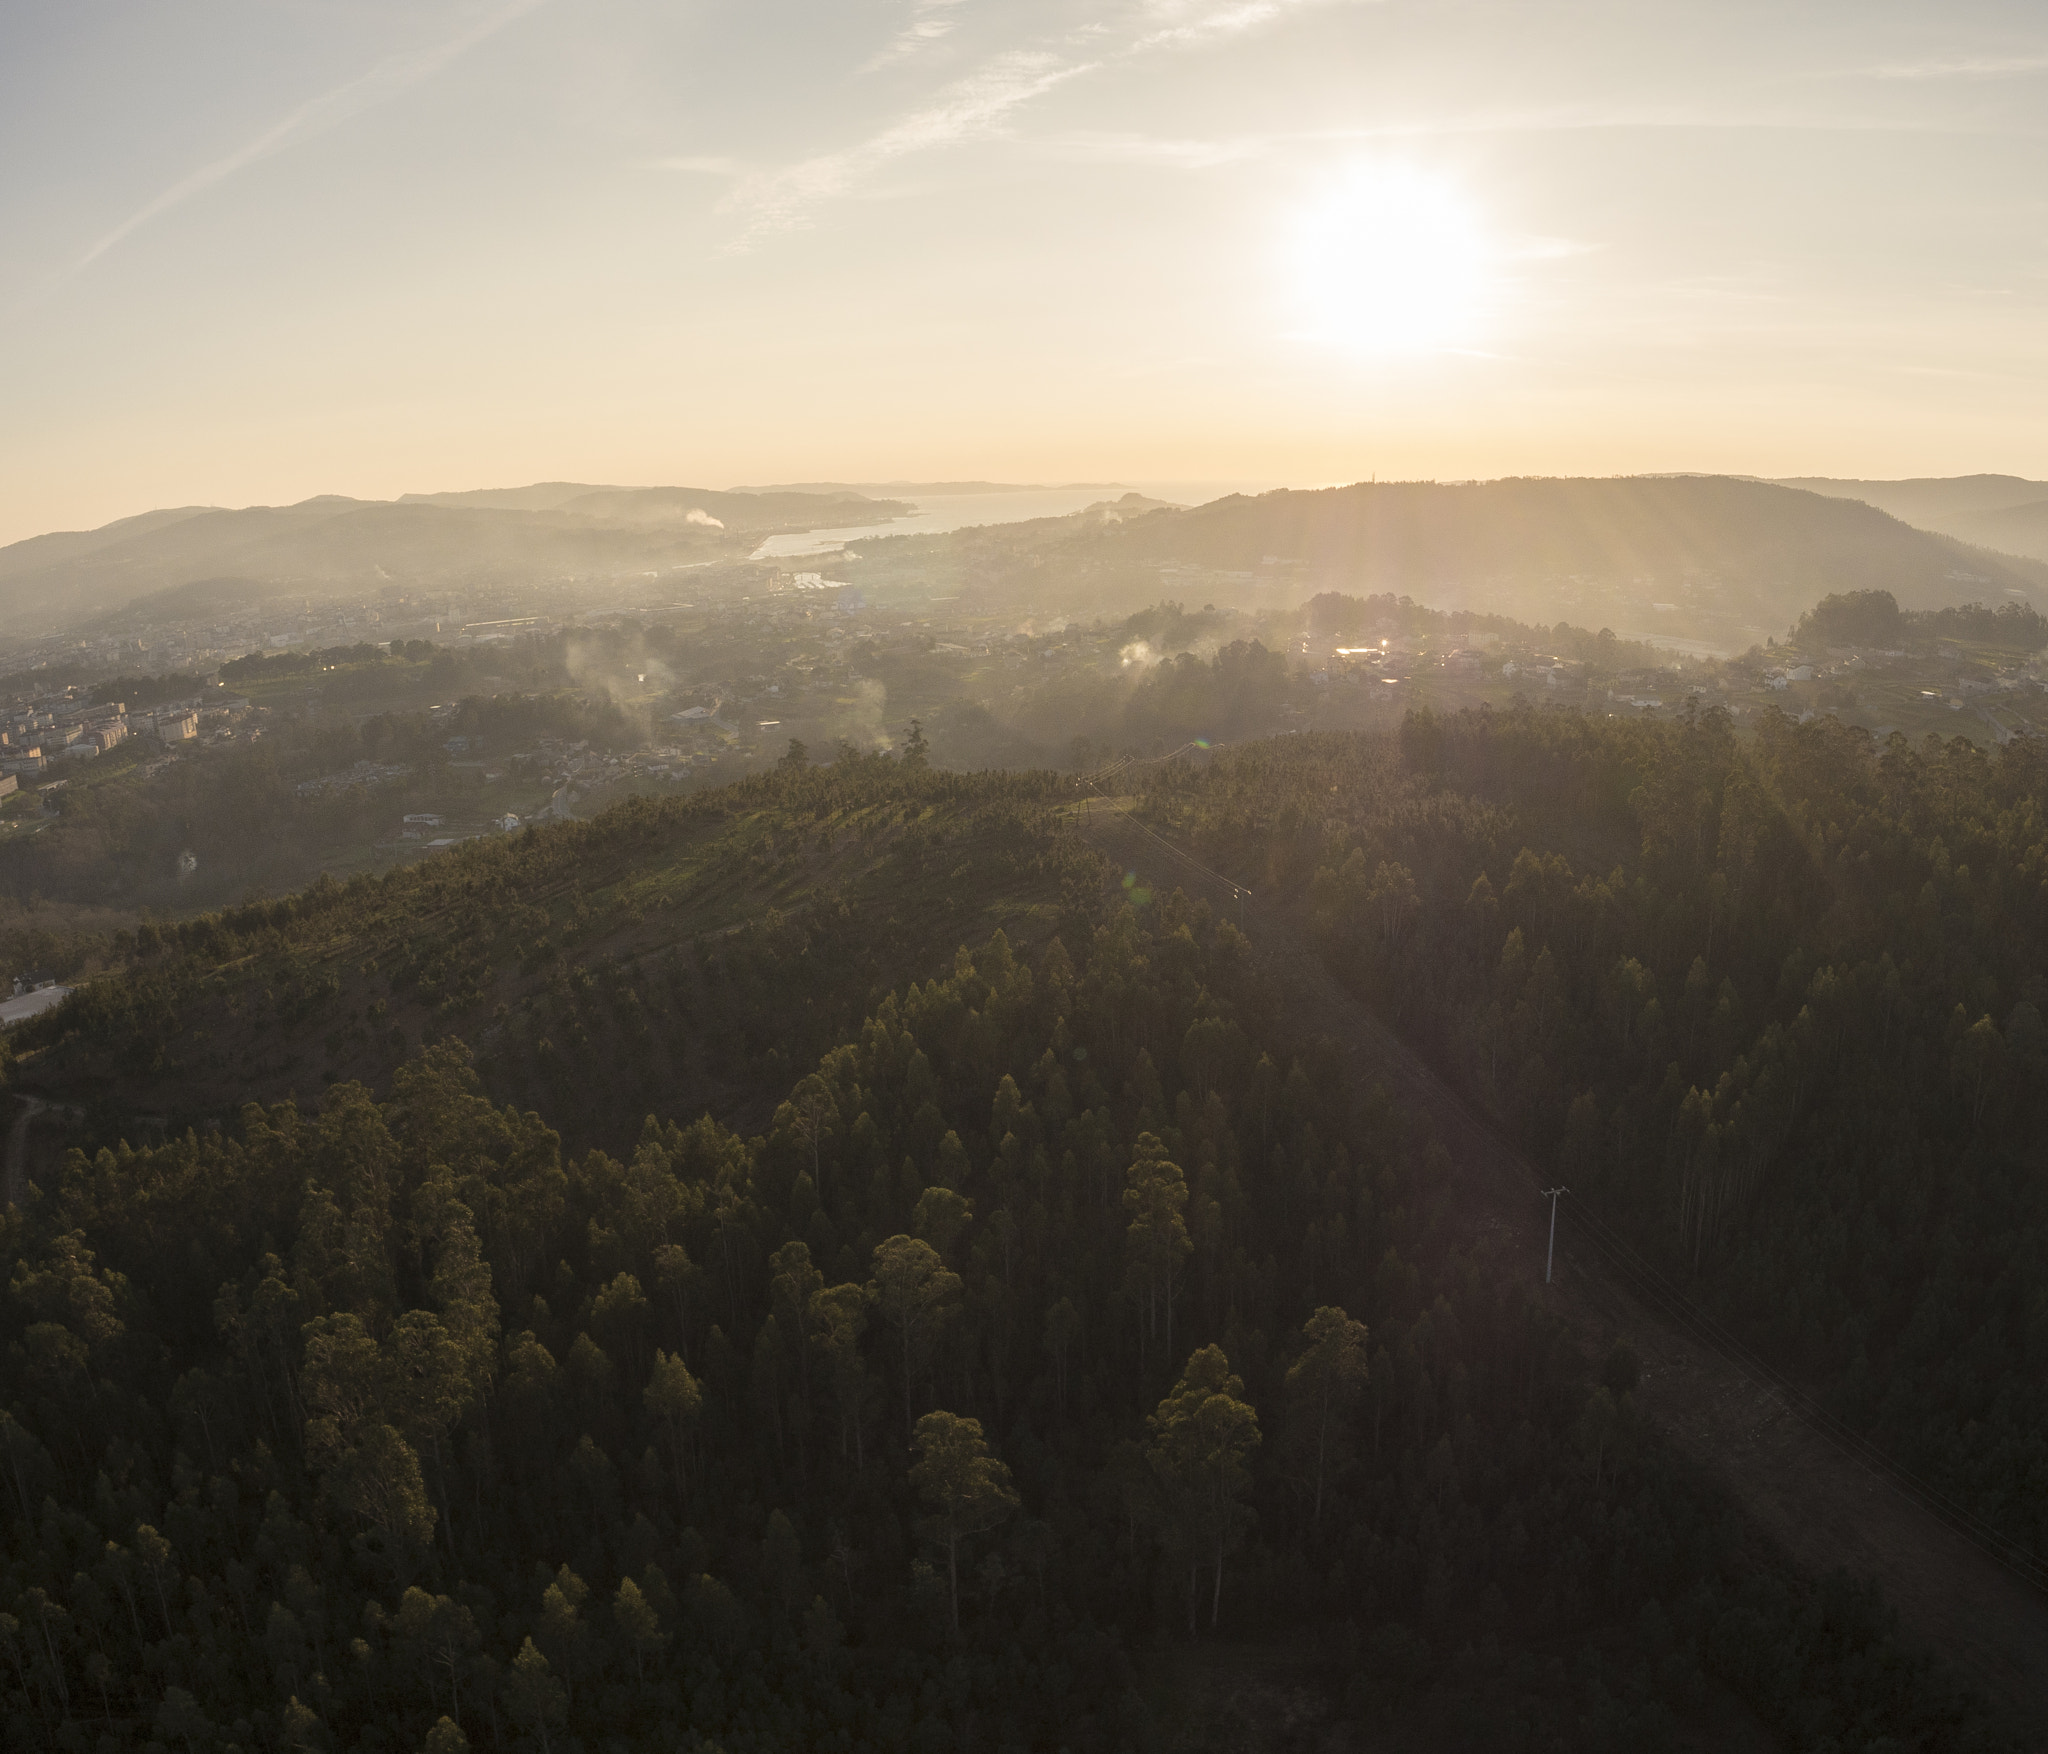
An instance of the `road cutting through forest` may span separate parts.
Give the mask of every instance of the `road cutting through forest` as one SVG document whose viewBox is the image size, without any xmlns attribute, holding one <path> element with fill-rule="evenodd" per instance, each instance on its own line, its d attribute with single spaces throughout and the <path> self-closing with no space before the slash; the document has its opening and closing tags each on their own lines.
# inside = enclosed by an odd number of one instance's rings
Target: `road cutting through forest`
<svg viewBox="0 0 2048 1754">
<path fill-rule="evenodd" d="M 2031 1748 L 2048 1750 L 2048 1596 L 2030 1576 L 2027 1557 L 2001 1553 L 1987 1533 L 1847 1438 L 1817 1405 L 1729 1341 L 1590 1214 L 1567 1203 L 1560 1218 L 1556 1278 L 1548 1293 L 1595 1358 L 1625 1336 L 1643 1361 L 1637 1404 L 1657 1429 L 1720 1482 L 1799 1564 L 1817 1575 L 1840 1569 L 1877 1583 L 1903 1630 L 1980 1688 Z M 1296 1004 L 1299 1021 L 1336 1042 L 1365 1079 L 1377 1079 L 1408 1110 L 1427 1115 L 1456 1167 L 1475 1227 L 1530 1284 L 1543 1284 L 1547 1208 L 1538 1171 L 1326 969 L 1289 920 L 1136 819 L 1119 800 L 1099 796 L 1081 812 L 1082 832 L 1116 864 L 1209 903 L 1219 916 L 1240 922 L 1260 965 Z"/>
</svg>

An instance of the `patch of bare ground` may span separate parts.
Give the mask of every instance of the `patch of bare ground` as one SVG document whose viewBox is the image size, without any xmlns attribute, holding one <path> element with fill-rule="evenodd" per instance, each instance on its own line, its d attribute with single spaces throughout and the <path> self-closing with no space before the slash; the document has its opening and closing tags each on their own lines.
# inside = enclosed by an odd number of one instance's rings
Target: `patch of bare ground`
<svg viewBox="0 0 2048 1754">
<path fill-rule="evenodd" d="M 1661 1433 L 1723 1485 L 1800 1566 L 1816 1574 L 1842 1569 L 1875 1582 L 1897 1614 L 1901 1633 L 1975 1685 L 2027 1747 L 2048 1750 L 2048 1596 L 1842 1441 L 1797 1395 L 1788 1395 L 1760 1368 L 1736 1361 L 1678 1307 L 1567 1218 L 1559 1224 L 1557 1279 L 1548 1291 L 1591 1359 L 1627 1336 L 1644 1362 L 1639 1404 Z M 1222 917 L 1241 918 L 1259 963 L 1288 996 L 1303 1027 L 1335 1040 L 1365 1079 L 1377 1079 L 1405 1108 L 1428 1116 L 1453 1160 L 1474 1231 L 1495 1241 L 1501 1263 L 1535 1286 L 1543 1282 L 1546 1214 L 1538 1171 L 1328 971 L 1276 909 L 1241 906 L 1234 887 L 1106 801 L 1088 812 L 1085 830 L 1107 856 L 1209 902 Z"/>
</svg>

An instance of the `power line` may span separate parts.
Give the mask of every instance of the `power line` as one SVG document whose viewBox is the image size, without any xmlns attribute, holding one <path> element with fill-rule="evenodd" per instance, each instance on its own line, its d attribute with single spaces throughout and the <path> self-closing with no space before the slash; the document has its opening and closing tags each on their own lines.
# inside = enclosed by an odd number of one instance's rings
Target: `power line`
<svg viewBox="0 0 2048 1754">
<path fill-rule="evenodd" d="M 1243 917 L 1243 902 L 1251 896 L 1249 888 L 1218 872 L 1149 827 L 1113 798 L 1100 790 L 1097 780 L 1110 777 L 1132 766 L 1171 760 L 1198 746 L 1199 740 L 1193 740 L 1157 757 L 1127 757 L 1112 766 L 1079 776 L 1091 791 L 1130 825 L 1180 862 L 1226 888 L 1239 905 L 1240 925 Z"/>
<path fill-rule="evenodd" d="M 1988 1556 L 2036 1587 L 2048 1588 L 2048 1564 L 2018 1541 L 1910 1470 L 1848 1424 L 1816 1398 L 1757 1355 L 1643 1257 L 1586 1199 L 1577 1197 L 1575 1207 L 1589 1227 L 1588 1239 L 1606 1264 L 1638 1298 L 1687 1331 L 1694 1340 L 1769 1390 L 1844 1456 L 1892 1484 Z"/>
<path fill-rule="evenodd" d="M 1551 1282 L 1557 1206 L 1561 1197 L 1572 1197 L 1587 1226 L 1587 1241 L 1624 1289 L 1740 1374 L 1756 1380 L 1846 1459 L 1899 1490 L 1988 1557 L 2025 1582 L 2048 1590 L 2048 1562 L 1904 1466 L 1753 1352 L 1646 1259 L 1583 1197 L 1563 1187 L 1538 1190 L 1552 1201 L 1550 1251 L 1546 1260 L 1546 1283 Z M 1229 889 L 1240 901 L 1249 891 L 1210 868 L 1141 821 L 1094 785 L 1095 775 L 1082 778 L 1124 821 L 1179 861 Z M 1418 1060 L 1418 1064 L 1471 1128 L 1488 1144 L 1497 1144 L 1491 1129 L 1461 1097 Z M 1100 772 L 1106 777 L 1136 763 L 1130 758 Z M 1509 1147 L 1508 1157 L 1526 1173 L 1529 1166 Z M 1183 748 L 1145 761 L 1168 760 L 1192 745 Z"/>
</svg>

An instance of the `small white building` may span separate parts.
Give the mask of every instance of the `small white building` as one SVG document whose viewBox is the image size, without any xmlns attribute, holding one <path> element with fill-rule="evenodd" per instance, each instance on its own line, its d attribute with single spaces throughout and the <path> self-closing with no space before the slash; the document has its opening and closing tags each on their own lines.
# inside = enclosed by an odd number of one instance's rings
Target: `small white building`
<svg viewBox="0 0 2048 1754">
<path fill-rule="evenodd" d="M 14 995 L 0 1001 L 0 1029 L 27 1020 L 62 1003 L 70 995 L 71 989 L 46 980 L 31 988 L 17 978 Z"/>
</svg>

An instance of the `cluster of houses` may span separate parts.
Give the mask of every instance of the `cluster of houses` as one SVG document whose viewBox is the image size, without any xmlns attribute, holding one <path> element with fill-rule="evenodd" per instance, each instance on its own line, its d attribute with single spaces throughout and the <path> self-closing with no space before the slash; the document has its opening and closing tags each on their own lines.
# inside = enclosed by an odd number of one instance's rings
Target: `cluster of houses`
<svg viewBox="0 0 2048 1754">
<path fill-rule="evenodd" d="M 1308 679 L 1318 687 L 1337 679 L 1398 681 L 1423 666 L 1436 665 L 1448 676 L 1477 679 L 1493 671 L 1493 659 L 1481 645 L 1456 646 L 1438 655 L 1412 650 L 1407 643 L 1383 640 L 1376 644 L 1332 647 L 1327 668 L 1311 668 Z M 1555 657 L 1510 657 L 1497 665 L 1500 677 L 1555 688 L 1585 680 L 1587 666 L 1578 660 Z M 1307 657 L 1310 643 L 1302 640 L 1297 650 Z"/>
<path fill-rule="evenodd" d="M 121 702 L 84 704 L 60 701 L 48 704 L 36 704 L 13 712 L 0 732 L 0 774 L 18 783 L 21 777 L 38 777 L 57 762 L 94 758 L 125 740 L 132 731 Z"/>
<path fill-rule="evenodd" d="M 368 788 L 399 781 L 410 776 L 413 770 L 409 764 L 398 763 L 382 764 L 363 759 L 342 770 L 299 782 L 293 787 L 296 796 L 309 797 L 328 792 L 344 792 L 354 787 Z"/>
<path fill-rule="evenodd" d="M 414 812 L 403 815 L 399 838 L 403 841 L 423 842 L 429 851 L 456 845 L 467 839 L 478 838 L 475 834 L 446 833 L 447 819 L 443 814 L 432 812 Z M 490 829 L 500 833 L 513 833 L 524 824 L 516 813 L 507 812 L 491 819 Z"/>
<path fill-rule="evenodd" d="M 62 1003 L 72 990 L 53 980 L 31 976 L 17 976 L 13 981 L 11 994 L 0 990 L 0 1029 L 22 1022 Z"/>
<path fill-rule="evenodd" d="M 0 714 L 0 779 L 7 781 L 0 794 L 14 790 L 23 778 L 38 780 L 63 764 L 96 758 L 136 735 L 149 735 L 168 747 L 197 740 L 203 719 L 230 720 L 248 712 L 248 700 L 231 696 L 175 702 L 131 712 L 123 701 L 86 701 L 66 695 L 29 702 Z"/>
</svg>

